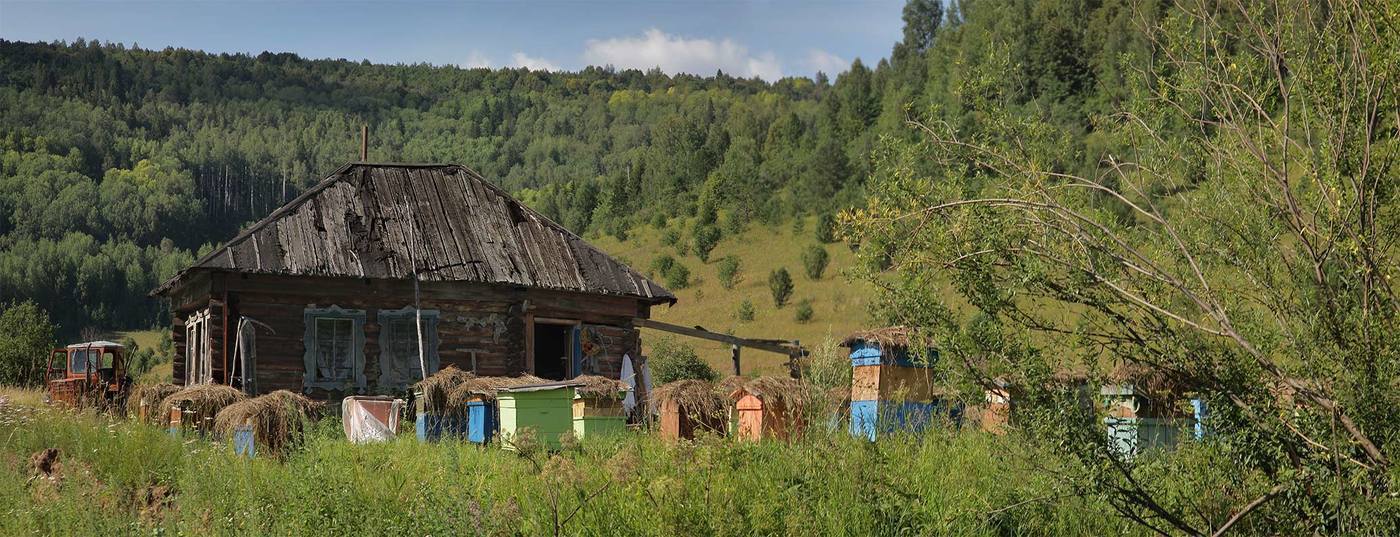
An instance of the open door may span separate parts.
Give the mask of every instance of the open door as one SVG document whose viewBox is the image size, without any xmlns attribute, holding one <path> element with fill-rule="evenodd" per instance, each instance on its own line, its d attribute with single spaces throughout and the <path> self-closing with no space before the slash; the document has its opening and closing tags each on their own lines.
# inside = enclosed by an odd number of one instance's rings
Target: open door
<svg viewBox="0 0 1400 537">
<path fill-rule="evenodd" d="M 531 351 L 533 355 L 533 374 L 544 379 L 555 380 L 566 380 L 577 376 L 582 359 L 579 342 L 580 336 L 580 324 L 572 320 L 544 319 L 534 318 Z"/>
</svg>

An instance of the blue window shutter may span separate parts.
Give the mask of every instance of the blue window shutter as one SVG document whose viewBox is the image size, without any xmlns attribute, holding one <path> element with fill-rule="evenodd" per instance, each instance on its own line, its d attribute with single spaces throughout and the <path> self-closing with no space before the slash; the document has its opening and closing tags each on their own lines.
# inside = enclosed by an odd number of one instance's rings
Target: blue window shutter
<svg viewBox="0 0 1400 537">
<path fill-rule="evenodd" d="M 582 374 L 583 370 L 581 340 L 581 326 L 575 325 L 572 329 L 571 335 L 572 343 L 571 347 L 572 351 L 572 378 Z"/>
</svg>

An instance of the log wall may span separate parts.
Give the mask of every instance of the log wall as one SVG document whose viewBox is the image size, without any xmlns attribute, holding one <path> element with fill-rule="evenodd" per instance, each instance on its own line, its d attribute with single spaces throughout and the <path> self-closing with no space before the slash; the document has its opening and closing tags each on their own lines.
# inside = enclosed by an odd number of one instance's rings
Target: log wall
<svg viewBox="0 0 1400 537">
<path fill-rule="evenodd" d="M 375 383 L 379 376 L 379 310 L 400 310 L 414 305 L 413 282 L 398 280 L 243 274 L 214 272 L 203 283 L 196 279 L 172 293 L 172 336 L 176 349 L 175 382 L 182 383 L 185 375 L 183 319 L 199 308 L 210 307 L 215 382 L 227 382 L 224 356 L 235 359 L 232 336 L 239 316 L 246 316 L 271 326 L 275 334 L 260 329 L 257 335 L 256 385 L 260 394 L 280 389 L 303 392 L 305 342 L 304 310 L 312 308 L 364 309 L 364 371 L 371 393 L 384 391 Z M 578 321 L 594 354 L 586 355 L 585 371 L 618 378 L 624 353 L 637 357 L 641 341 L 631 319 L 648 316 L 650 304 L 634 298 L 465 282 L 422 282 L 420 289 L 421 308 L 439 311 L 437 348 L 441 368 L 450 364 L 481 375 L 510 376 L 530 372 L 528 326 L 537 317 Z M 331 398 L 343 395 L 312 389 L 313 397 Z M 224 333 L 229 335 L 226 350 Z"/>
</svg>

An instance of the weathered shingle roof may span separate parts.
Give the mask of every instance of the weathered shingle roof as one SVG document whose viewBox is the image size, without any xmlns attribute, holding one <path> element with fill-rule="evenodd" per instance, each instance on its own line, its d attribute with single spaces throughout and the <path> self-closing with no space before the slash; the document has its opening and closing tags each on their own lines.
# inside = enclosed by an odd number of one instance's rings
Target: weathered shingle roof
<svg viewBox="0 0 1400 537">
<path fill-rule="evenodd" d="M 468 168 L 457 165 L 425 165 L 353 163 L 347 165 L 156 289 L 153 294 L 164 294 L 189 272 L 202 269 L 250 273 L 404 279 L 411 278 L 414 257 L 423 281 L 471 281 L 636 297 L 657 302 L 675 302 L 674 294 L 619 261 L 599 251 L 574 234 L 527 207 Z"/>
</svg>

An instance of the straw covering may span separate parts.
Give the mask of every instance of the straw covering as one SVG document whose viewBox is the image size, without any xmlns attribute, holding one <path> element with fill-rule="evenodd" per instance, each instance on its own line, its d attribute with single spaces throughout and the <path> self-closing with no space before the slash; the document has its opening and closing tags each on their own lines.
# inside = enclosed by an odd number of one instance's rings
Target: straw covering
<svg viewBox="0 0 1400 537">
<path fill-rule="evenodd" d="M 167 397 L 159 404 L 162 411 L 158 417 L 158 423 L 169 425 L 169 409 L 174 406 L 182 405 L 188 410 L 194 412 L 197 418 L 212 418 L 221 410 L 230 405 L 246 399 L 246 395 L 234 388 L 225 385 L 215 384 L 200 384 L 182 389 Z"/>
<path fill-rule="evenodd" d="M 721 387 L 739 386 L 728 390 L 731 395 L 740 392 L 749 393 L 770 404 L 779 404 L 786 409 L 787 413 L 794 415 L 803 413 L 811 402 L 812 387 L 802 381 L 788 377 L 772 376 L 764 376 L 751 379 L 743 379 L 739 377 L 732 377 L 721 382 Z M 741 379 L 737 381 L 732 379 Z"/>
<path fill-rule="evenodd" d="M 650 403 L 655 411 L 668 402 L 674 402 L 686 415 L 695 416 L 721 417 L 726 414 L 728 403 L 727 394 L 717 385 L 703 380 L 687 379 L 665 384 L 654 389 Z"/>
<path fill-rule="evenodd" d="M 416 385 L 423 394 L 424 400 L 424 408 L 427 412 L 437 414 L 447 414 L 449 410 L 455 409 L 463 403 L 452 396 L 453 390 L 475 376 L 471 373 L 460 369 L 452 365 L 448 365 L 439 371 L 421 381 Z"/>
<path fill-rule="evenodd" d="M 515 377 L 478 376 L 450 365 L 420 382 L 416 385 L 423 393 L 425 411 L 432 414 L 446 416 L 464 416 L 467 410 L 466 401 L 476 395 L 488 400 L 494 399 L 501 388 L 549 382 L 548 380 L 528 374 Z"/>
<path fill-rule="evenodd" d="M 219 412 L 215 419 L 215 431 L 222 436 L 231 436 L 237 426 L 248 423 L 252 426 L 256 442 L 274 455 L 282 455 L 302 440 L 310 422 L 318 413 L 320 404 L 300 394 L 285 390 L 278 390 L 268 394 L 229 405 Z"/>
<path fill-rule="evenodd" d="M 842 345 L 849 346 L 857 342 L 875 343 L 882 347 L 908 347 L 909 343 L 916 335 L 916 330 L 910 327 L 902 326 L 893 326 L 856 332 L 848 336 L 843 340 Z"/>
<path fill-rule="evenodd" d="M 582 397 L 602 399 L 609 399 L 620 400 L 624 398 L 625 392 L 631 389 L 625 382 L 596 375 L 581 375 L 572 380 L 583 384 L 576 388 L 576 393 Z"/>
<path fill-rule="evenodd" d="M 147 413 L 144 420 L 149 423 L 157 423 L 168 419 L 169 408 L 161 405 L 162 401 L 182 389 L 179 385 L 167 383 L 159 383 L 155 384 L 138 384 L 132 390 L 127 402 L 128 414 L 140 418 L 140 409 L 144 404 L 147 408 Z"/>
</svg>

